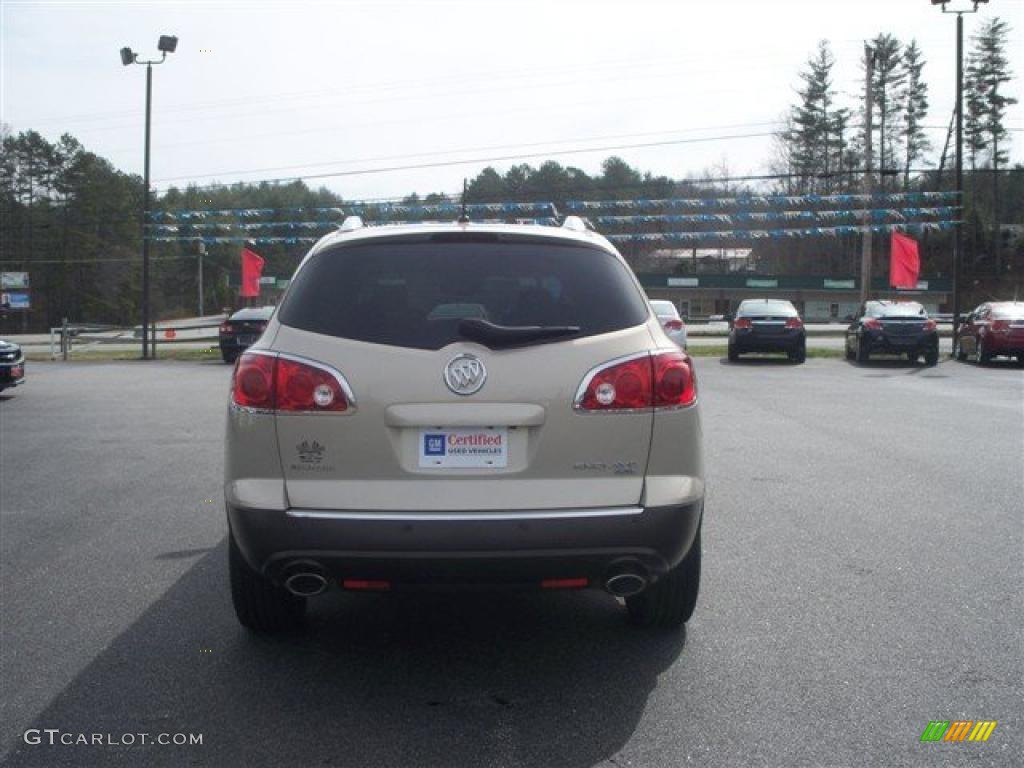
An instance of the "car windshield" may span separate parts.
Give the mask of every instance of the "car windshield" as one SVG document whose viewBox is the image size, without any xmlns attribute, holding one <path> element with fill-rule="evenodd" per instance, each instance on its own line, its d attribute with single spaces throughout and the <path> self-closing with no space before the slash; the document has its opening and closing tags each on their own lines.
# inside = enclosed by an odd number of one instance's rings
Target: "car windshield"
<svg viewBox="0 0 1024 768">
<path fill-rule="evenodd" d="M 600 334 L 641 324 L 648 316 L 643 297 L 621 262 L 604 250 L 585 245 L 535 238 L 478 240 L 448 237 L 398 237 L 335 247 L 319 252 L 297 272 L 280 312 L 282 324 L 318 333 L 367 342 L 424 349 L 438 349 L 466 337 L 497 345 L 547 341 Z"/>
<path fill-rule="evenodd" d="M 796 317 L 798 314 L 794 306 L 790 302 L 766 300 L 767 301 L 745 301 L 741 303 L 737 311 L 737 315 L 746 317 L 755 316 L 767 316 Z"/>
</svg>

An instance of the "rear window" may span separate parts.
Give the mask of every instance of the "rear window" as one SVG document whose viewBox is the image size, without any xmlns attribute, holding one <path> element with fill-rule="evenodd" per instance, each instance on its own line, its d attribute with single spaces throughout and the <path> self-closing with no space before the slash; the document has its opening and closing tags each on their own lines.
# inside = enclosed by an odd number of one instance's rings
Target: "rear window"
<svg viewBox="0 0 1024 768">
<path fill-rule="evenodd" d="M 869 309 L 869 315 L 876 317 L 927 317 L 926 312 L 923 306 L 914 302 L 904 302 L 900 303 L 883 305 L 876 305 L 873 311 Z"/>
<path fill-rule="evenodd" d="M 991 315 L 991 319 L 1010 320 L 1020 320 L 1024 319 L 1024 304 L 1015 304 L 1017 305 L 996 306 L 992 308 Z"/>
<path fill-rule="evenodd" d="M 736 315 L 749 317 L 752 316 L 769 316 L 796 317 L 798 314 L 794 306 L 790 302 L 772 301 L 745 301 L 740 304 Z"/>
<path fill-rule="evenodd" d="M 638 325 L 647 320 L 646 302 L 621 262 L 603 250 L 573 243 L 562 244 L 548 240 L 500 239 L 485 242 L 452 236 L 428 239 L 392 238 L 335 247 L 316 254 L 295 276 L 280 311 L 280 321 L 285 325 L 317 333 L 367 342 L 423 349 L 438 349 L 464 338 L 457 330 L 462 318 L 481 319 L 502 326 L 578 326 L 580 330 L 573 338 L 600 334 Z"/>
<path fill-rule="evenodd" d="M 274 307 L 246 308 L 238 311 L 231 315 L 229 319 L 233 321 L 268 320 L 273 313 Z"/>
<path fill-rule="evenodd" d="M 651 301 L 651 305 L 656 315 L 660 318 L 666 317 L 671 318 L 678 318 L 679 315 L 675 305 L 668 301 L 654 300 L 656 301 Z"/>
</svg>

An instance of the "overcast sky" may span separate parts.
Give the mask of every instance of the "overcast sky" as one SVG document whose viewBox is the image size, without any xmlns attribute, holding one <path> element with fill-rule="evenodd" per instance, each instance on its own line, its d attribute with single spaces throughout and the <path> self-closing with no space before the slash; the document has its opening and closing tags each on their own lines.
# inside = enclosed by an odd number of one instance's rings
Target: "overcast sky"
<svg viewBox="0 0 1024 768">
<path fill-rule="evenodd" d="M 502 171 L 514 163 L 553 159 L 594 173 L 611 153 L 644 170 L 677 178 L 713 167 L 738 175 L 767 172 L 773 148 L 770 135 L 795 98 L 799 72 L 821 38 L 830 40 L 837 60 L 836 85 L 849 107 L 864 93 L 859 61 L 864 40 L 886 31 L 906 42 L 916 37 L 928 63 L 931 139 L 940 151 L 954 102 L 955 21 L 925 0 L 623 1 L 514 0 L 330 2 L 0 2 L 0 119 L 17 131 L 35 128 L 52 141 L 67 131 L 124 170 L 142 174 L 144 67 L 122 67 L 117 51 L 126 44 L 145 57 L 155 56 L 158 35 L 176 34 L 180 47 L 154 74 L 152 178 L 156 187 L 302 176 L 354 200 L 438 191 L 452 192 L 489 163 Z M 1007 92 L 1024 102 L 1024 0 L 992 0 L 964 20 L 968 41 L 984 19 L 999 15 L 1013 26 L 1008 54 L 1016 78 Z M 1024 162 L 1024 109 L 1018 104 L 1009 112 L 1013 161 Z M 311 179 L 312 175 L 467 161 L 478 162 Z M 949 8 L 971 7 L 965 0 L 951 0 Z"/>
</svg>

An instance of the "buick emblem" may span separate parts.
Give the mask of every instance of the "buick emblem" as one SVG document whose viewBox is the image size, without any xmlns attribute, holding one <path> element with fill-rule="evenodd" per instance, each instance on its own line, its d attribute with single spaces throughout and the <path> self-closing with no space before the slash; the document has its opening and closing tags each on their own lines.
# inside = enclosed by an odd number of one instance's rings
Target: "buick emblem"
<svg viewBox="0 0 1024 768">
<path fill-rule="evenodd" d="M 487 376 L 485 366 L 481 360 L 470 354 L 460 354 L 448 363 L 444 371 L 444 380 L 448 388 L 454 393 L 460 395 L 471 395 L 479 391 L 485 382 Z"/>
</svg>

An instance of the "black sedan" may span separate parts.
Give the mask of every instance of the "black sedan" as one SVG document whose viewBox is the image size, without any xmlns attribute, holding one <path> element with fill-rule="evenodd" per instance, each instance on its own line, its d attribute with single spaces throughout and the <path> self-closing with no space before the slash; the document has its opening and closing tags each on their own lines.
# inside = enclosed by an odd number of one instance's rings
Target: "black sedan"
<svg viewBox="0 0 1024 768">
<path fill-rule="evenodd" d="M 233 363 L 241 352 L 253 344 L 263 332 L 274 310 L 273 306 L 245 308 L 232 314 L 219 328 L 219 344 L 223 360 L 227 363 Z"/>
<path fill-rule="evenodd" d="M 0 340 L 0 391 L 9 387 L 16 386 L 24 381 L 25 373 L 25 360 L 23 352 L 19 346 L 10 342 Z"/>
<path fill-rule="evenodd" d="M 741 302 L 732 321 L 728 342 L 728 359 L 735 362 L 741 354 L 751 352 L 785 352 L 792 362 L 803 363 L 806 358 L 806 331 L 798 312 L 790 301 L 775 299 L 749 299 Z"/>
<path fill-rule="evenodd" d="M 873 353 L 905 354 L 912 363 L 923 357 L 926 365 L 936 365 L 939 357 L 939 339 L 935 320 L 929 318 L 923 306 L 916 302 L 899 302 L 881 300 L 865 302 L 859 309 L 847 331 L 845 345 L 846 359 L 865 363 Z"/>
</svg>

